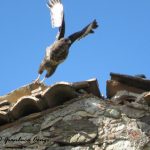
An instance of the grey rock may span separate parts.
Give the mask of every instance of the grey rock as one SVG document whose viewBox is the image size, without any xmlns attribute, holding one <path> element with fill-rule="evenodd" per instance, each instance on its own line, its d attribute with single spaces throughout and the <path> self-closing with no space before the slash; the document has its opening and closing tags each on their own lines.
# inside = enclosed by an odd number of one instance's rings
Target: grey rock
<svg viewBox="0 0 150 150">
<path fill-rule="evenodd" d="M 150 150 L 150 142 L 142 149 L 145 150 Z"/>
<path fill-rule="evenodd" d="M 116 107 L 119 109 L 124 113 L 130 118 L 140 118 L 144 116 L 145 114 L 145 110 L 142 110 L 136 109 L 125 105 L 123 106 Z"/>
<path fill-rule="evenodd" d="M 122 105 L 126 103 L 127 102 L 131 102 L 136 100 L 139 95 L 139 94 L 134 93 L 127 91 L 118 91 L 115 96 L 112 97 L 111 100 L 112 101 L 116 104 L 122 104 Z"/>
<path fill-rule="evenodd" d="M 44 122 L 41 126 L 41 130 L 43 130 L 49 128 L 56 123 L 61 120 L 62 120 L 62 117 L 59 117 L 55 119 L 53 117 L 52 120 L 48 120 Z"/>
<path fill-rule="evenodd" d="M 137 102 L 143 104 L 148 104 L 146 105 L 150 106 L 150 92 L 144 92 L 144 93 L 140 95 L 137 99 Z"/>
<path fill-rule="evenodd" d="M 55 142 L 59 144 L 70 145 L 75 145 L 79 144 L 88 143 L 94 141 L 97 135 L 97 127 L 91 122 L 87 120 L 81 119 L 83 120 L 72 120 L 67 122 L 61 121 L 57 122 L 53 127 L 56 129 L 51 133 L 56 136 L 62 135 L 55 141 Z"/>
<path fill-rule="evenodd" d="M 116 142 L 112 144 L 107 146 L 106 149 L 107 150 L 136 150 L 138 149 L 134 148 L 134 145 L 133 147 L 130 141 L 123 140 L 119 140 L 121 141 L 116 141 Z"/>
<path fill-rule="evenodd" d="M 74 148 L 70 146 L 65 146 L 63 147 L 47 147 L 46 150 L 72 150 Z"/>
<path fill-rule="evenodd" d="M 149 141 L 149 139 L 143 131 L 142 133 L 142 130 L 138 128 L 138 125 L 136 121 L 132 119 L 127 125 L 127 136 L 129 140 L 130 138 L 130 141 L 134 146 L 137 150 L 141 150 Z"/>
<path fill-rule="evenodd" d="M 25 133 L 31 133 L 35 134 L 39 132 L 41 127 L 40 124 L 36 124 L 30 123 L 26 125 L 22 125 L 24 126 L 21 128 L 20 132 Z"/>
<path fill-rule="evenodd" d="M 121 112 L 119 110 L 115 109 L 107 109 L 104 114 L 105 116 L 110 117 L 117 119 L 119 119 L 121 116 Z"/>
<path fill-rule="evenodd" d="M 25 146 L 28 142 L 29 144 L 31 137 L 34 135 L 31 133 L 18 133 L 14 135 L 11 135 L 13 136 L 3 138 L 2 142 L 3 140 L 3 142 L 1 146 L 0 145 L 1 149 L 3 147 L 13 147 L 11 148 L 21 145 L 23 146 L 24 145 Z"/>
<path fill-rule="evenodd" d="M 146 115 L 142 117 L 141 116 L 140 121 L 145 123 L 149 125 L 150 125 L 150 115 L 146 116 Z"/>
<path fill-rule="evenodd" d="M 140 104 L 144 104 L 148 105 L 148 103 L 146 102 L 149 102 L 144 99 L 148 99 L 149 95 L 148 97 L 148 92 L 145 92 L 141 94 L 137 97 L 136 102 Z M 147 95 L 147 96 L 146 97 L 146 95 Z"/>
<path fill-rule="evenodd" d="M 146 123 L 139 121 L 137 123 L 140 129 L 144 132 L 149 136 L 150 136 L 150 125 Z"/>
</svg>

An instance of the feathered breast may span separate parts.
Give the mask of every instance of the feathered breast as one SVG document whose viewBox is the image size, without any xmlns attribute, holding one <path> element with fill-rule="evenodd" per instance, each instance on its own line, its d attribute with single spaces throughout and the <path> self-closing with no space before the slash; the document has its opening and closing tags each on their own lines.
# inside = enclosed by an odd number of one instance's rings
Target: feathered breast
<svg viewBox="0 0 150 150">
<path fill-rule="evenodd" d="M 64 39 L 60 39 L 62 40 L 57 41 L 51 46 L 46 49 L 46 58 L 52 62 L 54 64 L 59 64 L 63 62 L 66 58 L 68 56 L 68 52 L 70 45 L 69 45 L 70 43 Z"/>
</svg>

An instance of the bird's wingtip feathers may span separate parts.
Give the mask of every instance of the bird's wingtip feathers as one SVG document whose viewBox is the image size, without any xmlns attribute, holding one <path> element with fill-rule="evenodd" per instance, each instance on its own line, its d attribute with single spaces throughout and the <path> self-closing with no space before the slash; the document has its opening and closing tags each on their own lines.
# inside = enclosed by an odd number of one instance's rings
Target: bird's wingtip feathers
<svg viewBox="0 0 150 150">
<path fill-rule="evenodd" d="M 92 28 L 95 29 L 98 27 L 99 27 L 98 23 L 95 18 L 92 24 Z"/>
<path fill-rule="evenodd" d="M 50 8 L 52 8 L 55 4 L 59 3 L 62 4 L 61 1 L 62 0 L 48 0 L 47 3 Z"/>
<path fill-rule="evenodd" d="M 63 5 L 60 0 L 48 0 L 47 2 L 47 6 L 50 10 L 51 14 L 51 20 L 52 28 L 59 27 L 61 27 L 63 20 L 63 12 L 64 14 L 63 9 Z"/>
</svg>

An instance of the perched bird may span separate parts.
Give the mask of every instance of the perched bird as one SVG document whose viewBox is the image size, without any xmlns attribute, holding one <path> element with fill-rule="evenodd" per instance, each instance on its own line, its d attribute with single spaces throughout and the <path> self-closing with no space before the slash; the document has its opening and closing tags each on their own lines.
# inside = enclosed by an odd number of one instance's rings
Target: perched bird
<svg viewBox="0 0 150 150">
<path fill-rule="evenodd" d="M 95 20 L 85 27 L 80 31 L 76 32 L 73 34 L 65 38 L 64 39 L 65 31 L 65 25 L 64 12 L 63 5 L 61 2 L 61 0 L 49 0 L 47 3 L 47 7 L 49 8 L 51 16 L 51 20 L 52 26 L 54 29 L 55 27 L 60 28 L 56 37 L 56 41 L 53 44 L 46 48 L 46 52 L 43 60 L 42 63 L 41 63 L 38 71 L 39 75 L 35 82 L 39 82 L 40 78 L 40 76 L 43 72 L 45 69 L 47 72 L 44 78 L 41 82 L 41 83 L 44 82 L 45 79 L 49 77 L 53 74 L 60 63 L 61 63 L 67 58 L 69 51 L 70 46 L 77 40 L 79 40 L 87 35 L 91 33 L 94 33 L 93 29 L 96 29 L 98 26 L 97 22 Z"/>
</svg>

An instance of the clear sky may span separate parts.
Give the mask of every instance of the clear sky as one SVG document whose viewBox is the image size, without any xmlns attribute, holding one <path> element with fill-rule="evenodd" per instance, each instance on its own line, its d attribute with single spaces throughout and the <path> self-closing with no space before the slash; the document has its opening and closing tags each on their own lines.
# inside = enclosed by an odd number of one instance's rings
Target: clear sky
<svg viewBox="0 0 150 150">
<path fill-rule="evenodd" d="M 66 36 L 71 34 L 79 30 L 96 18 L 100 26 L 95 32 L 95 34 L 89 36 L 75 43 L 70 50 L 69 56 L 65 62 L 58 67 L 54 75 L 50 78 L 46 80 L 46 84 L 50 85 L 56 82 L 63 81 L 67 81 L 72 82 L 86 80 L 94 77 L 98 79 L 101 91 L 105 94 L 106 80 L 110 78 L 108 73 L 113 72 L 133 75 L 143 73 L 149 78 L 150 76 L 150 70 L 149 66 L 150 56 L 150 0 L 91 0 L 62 0 L 65 9 L 66 31 Z M 57 33 L 57 29 L 53 29 L 51 28 L 49 11 L 45 5 L 46 1 L 44 0 L 26 0 L 22 1 L 18 0 L 8 1 L 3 0 L 0 4 L 0 74 L 0 95 L 3 95 L 19 87 L 32 82 L 37 76 L 37 71 L 45 52 L 45 48 L 53 42 Z"/>
</svg>

